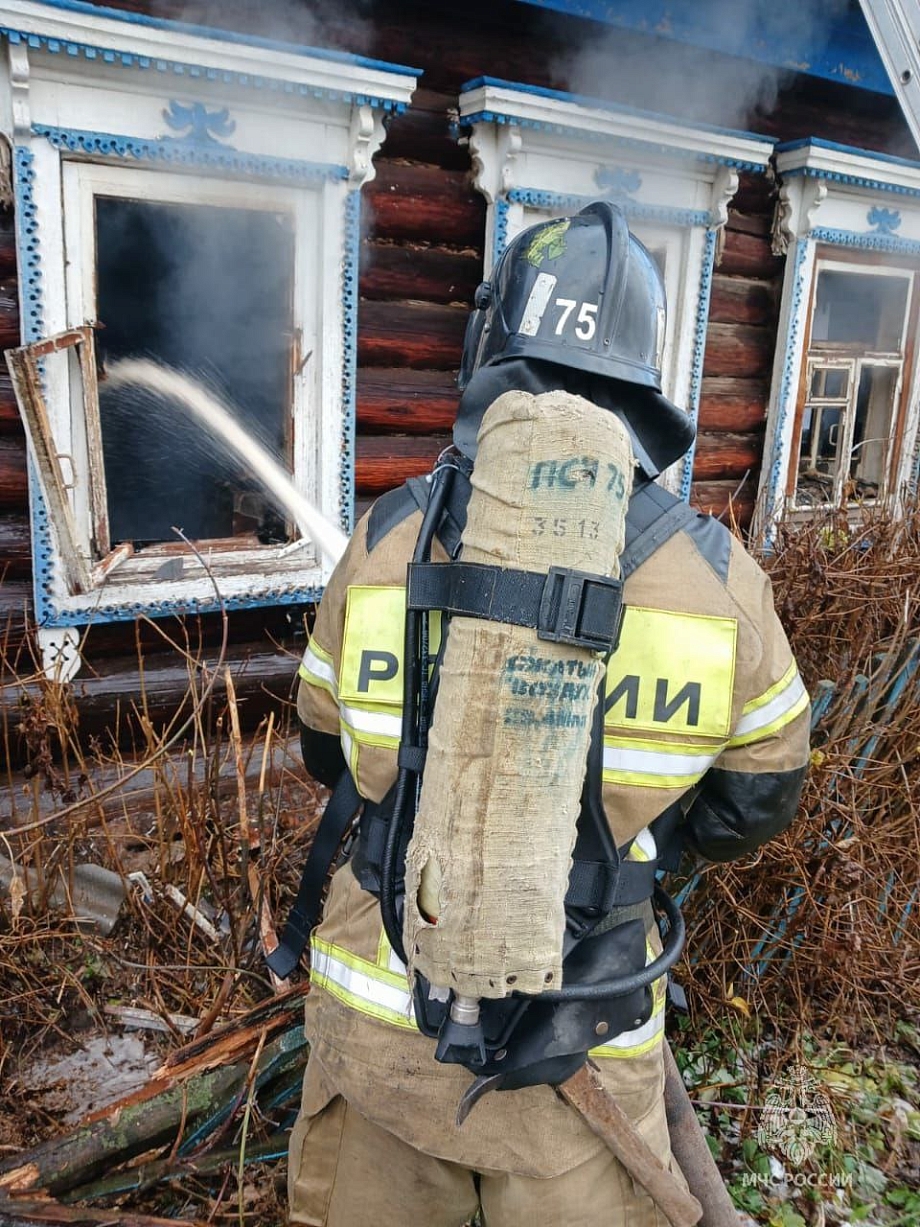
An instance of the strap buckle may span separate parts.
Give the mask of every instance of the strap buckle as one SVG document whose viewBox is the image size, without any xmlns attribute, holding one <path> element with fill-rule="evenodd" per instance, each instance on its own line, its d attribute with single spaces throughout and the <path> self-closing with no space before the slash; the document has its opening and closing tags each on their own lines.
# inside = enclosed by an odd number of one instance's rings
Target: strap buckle
<svg viewBox="0 0 920 1227">
<path fill-rule="evenodd" d="M 623 615 L 623 583 L 618 579 L 552 566 L 549 570 L 543 587 L 537 624 L 537 634 L 539 639 L 569 644 L 610 654 L 618 647 Z"/>
</svg>

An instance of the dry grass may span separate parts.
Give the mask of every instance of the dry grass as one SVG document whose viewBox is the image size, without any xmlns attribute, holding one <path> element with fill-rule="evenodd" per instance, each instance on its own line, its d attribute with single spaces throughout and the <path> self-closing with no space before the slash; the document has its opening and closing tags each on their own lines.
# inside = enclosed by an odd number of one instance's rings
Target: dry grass
<svg viewBox="0 0 920 1227">
<path fill-rule="evenodd" d="M 114 1004 L 146 1010 L 166 1022 L 167 1034 L 158 1041 L 174 1048 L 183 1038 L 168 1020 L 173 1014 L 197 1019 L 199 1036 L 233 1019 L 276 991 L 264 965 L 259 936 L 271 914 L 283 916 L 296 885 L 324 793 L 304 776 L 286 711 L 272 716 L 246 737 L 239 736 L 232 683 L 219 662 L 184 643 L 174 646 L 188 665 L 188 689 L 173 721 L 155 728 L 139 700 L 130 718 L 139 736 L 131 754 L 112 741 L 79 739 L 77 714 L 67 689 L 45 680 L 39 671 L 4 670 L 4 684 L 23 696 L 18 719 L 5 729 L 9 748 L 16 737 L 26 742 L 27 768 L 9 776 L 0 818 L 0 853 L 16 865 L 12 891 L 0 891 L 0 1115 L 16 1122 L 15 1137 L 0 1139 L 5 1145 L 26 1145 L 60 1127 L 60 1122 L 16 1109 L 20 1075 L 31 1059 L 48 1046 L 69 1047 L 114 1025 L 105 1010 Z M 72 883 L 75 865 L 99 865 L 119 876 L 128 888 L 115 929 L 108 937 L 79 922 L 65 900 L 53 901 L 55 883 Z M 180 895 L 196 913 L 182 912 Z"/>
<path fill-rule="evenodd" d="M 761 559 L 772 579 L 777 607 L 814 702 L 827 706 L 814 728 L 811 769 L 797 823 L 748 861 L 707 871 L 687 901 L 693 960 L 685 973 L 706 1015 L 724 1014 L 727 1000 L 735 995 L 760 1015 L 815 1031 L 826 1028 L 846 1038 L 871 1032 L 920 1007 L 920 932 L 917 895 L 920 873 L 920 511 L 915 503 L 900 520 L 867 509 L 854 526 L 838 515 L 782 531 L 774 548 Z"/>
</svg>

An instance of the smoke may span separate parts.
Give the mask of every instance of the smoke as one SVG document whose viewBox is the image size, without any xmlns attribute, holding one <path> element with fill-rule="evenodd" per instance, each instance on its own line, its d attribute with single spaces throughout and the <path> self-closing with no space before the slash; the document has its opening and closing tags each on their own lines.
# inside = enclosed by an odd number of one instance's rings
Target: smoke
<svg viewBox="0 0 920 1227">
<path fill-rule="evenodd" d="M 759 117 L 770 113 L 783 86 L 803 63 L 795 61 L 805 52 L 813 59 L 825 50 L 836 22 L 848 11 L 848 0 L 802 0 L 794 4 L 763 0 L 703 0 L 693 5 L 674 6 L 692 14 L 693 46 L 678 40 L 682 33 L 665 20 L 641 34 L 615 29 L 599 40 L 595 32 L 556 65 L 558 76 L 572 93 L 601 97 L 629 106 L 723 127 L 757 129 Z M 762 62 L 757 58 L 768 51 L 790 67 L 783 68 Z"/>
<path fill-rule="evenodd" d="M 369 19 L 374 0 L 271 0 L 267 3 L 256 4 L 249 0 L 185 0 L 174 5 L 169 17 L 186 23 L 250 34 L 264 38 L 299 45 L 331 47 L 356 54 L 370 54 L 374 28 Z"/>
</svg>

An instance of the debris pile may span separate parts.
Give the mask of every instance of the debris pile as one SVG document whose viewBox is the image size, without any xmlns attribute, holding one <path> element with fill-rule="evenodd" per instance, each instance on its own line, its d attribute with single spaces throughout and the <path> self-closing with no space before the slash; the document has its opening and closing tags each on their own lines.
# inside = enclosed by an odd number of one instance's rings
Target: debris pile
<svg viewBox="0 0 920 1227">
<path fill-rule="evenodd" d="M 792 828 L 744 862 L 704 870 L 684 888 L 691 952 L 681 972 L 694 998 L 714 1018 L 730 1007 L 815 1031 L 825 1026 L 851 1039 L 920 1007 L 920 926 L 917 919 L 920 876 L 920 506 L 913 501 L 898 519 L 869 507 L 850 519 L 840 513 L 783 528 L 761 560 L 772 579 L 777 606 L 813 701 L 812 759 L 800 814 Z"/>
</svg>

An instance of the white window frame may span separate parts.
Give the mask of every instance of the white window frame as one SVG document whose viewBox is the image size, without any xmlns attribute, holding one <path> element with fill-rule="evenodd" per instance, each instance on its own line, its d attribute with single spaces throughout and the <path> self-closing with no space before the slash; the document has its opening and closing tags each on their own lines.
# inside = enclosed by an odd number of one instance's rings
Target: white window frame
<svg viewBox="0 0 920 1227">
<path fill-rule="evenodd" d="M 95 319 L 95 195 L 276 210 L 291 214 L 295 222 L 294 326 L 304 358 L 292 378 L 293 483 L 332 523 L 349 532 L 353 519 L 354 383 L 360 186 L 373 176 L 372 157 L 382 142 L 384 114 L 406 107 L 416 83 L 414 71 L 353 56 L 311 51 L 130 14 L 98 16 L 33 0 L 0 0 L 0 29 L 5 45 L 0 63 L 0 124 L 13 149 L 23 341 L 29 343 L 90 323 Z M 46 361 L 42 392 L 54 449 L 68 474 L 65 490 L 84 567 L 66 566 L 47 485 L 33 451 L 30 471 L 36 619 L 43 628 L 68 628 L 94 621 L 205 611 L 217 607 L 213 579 L 227 608 L 316 600 L 333 566 L 311 543 L 253 548 L 204 548 L 206 570 L 181 543 L 126 552 L 101 568 L 93 550 L 91 449 L 83 421 L 83 392 L 77 350 L 67 360 L 58 354 Z M 180 578 L 162 565 L 164 554 L 185 550 Z M 73 576 L 88 570 L 92 580 L 84 592 Z"/>
<path fill-rule="evenodd" d="M 777 146 L 776 168 L 780 183 L 774 226 L 774 250 L 786 258 L 778 337 L 767 422 L 767 432 L 754 532 L 769 543 L 780 520 L 786 517 L 802 518 L 830 506 L 822 503 L 811 509 L 794 505 L 799 439 L 799 406 L 805 404 L 807 361 L 816 357 L 820 345 L 807 348 L 819 272 L 825 269 L 910 278 L 901 357 L 867 354 L 861 363 L 906 366 L 907 329 L 915 311 L 920 243 L 920 163 L 846 147 L 812 138 Z M 917 484 L 918 392 L 918 365 L 915 359 L 907 380 L 902 369 L 896 392 L 892 427 L 901 431 L 895 467 L 889 455 L 889 469 L 879 497 L 897 511 L 903 490 Z M 852 258 L 857 252 L 872 253 L 879 262 L 870 264 Z M 830 347 L 825 365 L 834 362 Z M 854 356 L 840 353 L 841 361 Z"/>
<path fill-rule="evenodd" d="M 774 146 L 771 138 L 700 125 L 683 124 L 666 117 L 625 109 L 579 96 L 512 83 L 481 79 L 464 85 L 460 99 L 460 123 L 469 126 L 476 185 L 488 202 L 485 276 L 509 240 L 530 224 L 577 209 L 603 196 L 622 206 L 632 231 L 652 250 L 664 249 L 668 315 L 663 356 L 663 391 L 695 419 L 698 412 L 712 275 L 721 231 L 742 170 L 764 173 Z M 693 450 L 662 478 L 665 484 L 689 499 L 693 462 Z"/>
</svg>

